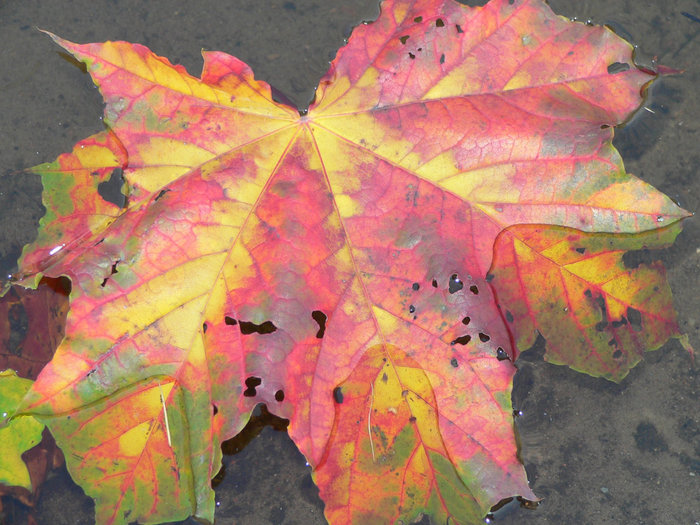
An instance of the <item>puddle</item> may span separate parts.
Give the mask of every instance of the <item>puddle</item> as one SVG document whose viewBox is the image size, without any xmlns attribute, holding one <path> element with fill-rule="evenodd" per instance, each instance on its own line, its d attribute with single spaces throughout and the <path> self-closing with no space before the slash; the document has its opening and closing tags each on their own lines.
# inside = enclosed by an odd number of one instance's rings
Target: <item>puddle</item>
<svg viewBox="0 0 700 525">
<path fill-rule="evenodd" d="M 101 129 L 102 101 L 86 76 L 57 56 L 57 48 L 32 27 L 46 28 L 75 41 L 122 39 L 142 42 L 197 75 L 201 67 L 200 48 L 226 50 L 249 63 L 259 77 L 268 81 L 301 107 L 312 97 L 314 86 L 354 21 L 377 17 L 376 0 L 265 2 L 241 0 L 223 9 L 219 1 L 184 2 L 121 0 L 38 0 L 34 2 L 5 2 L 0 4 L 0 186 L 0 272 L 7 274 L 22 245 L 30 240 L 41 212 L 38 181 L 15 171 L 53 159 L 83 137 Z M 512 505 L 495 517 L 495 523 L 511 524 L 568 523 L 619 524 L 694 523 L 700 521 L 700 510 L 692 505 L 700 491 L 700 422 L 698 412 L 700 378 L 678 343 L 672 342 L 648 356 L 619 386 L 542 362 L 541 350 L 524 354 L 517 363 L 521 370 L 515 380 L 515 405 L 523 413 L 518 419 L 523 458 L 535 492 L 545 499 L 535 511 Z M 700 7 L 693 0 L 670 0 L 655 3 L 614 0 L 550 0 L 554 10 L 567 16 L 611 25 L 637 43 L 646 56 L 657 55 L 659 63 L 686 71 L 683 75 L 664 78 L 654 88 L 641 114 L 617 133 L 615 143 L 622 153 L 628 170 L 657 187 L 691 211 L 700 209 L 699 96 L 700 23 L 682 13 L 700 16 Z M 267 427 L 239 454 L 227 457 L 227 473 L 216 492 L 222 516 L 254 524 L 324 524 L 321 505 L 303 460 L 285 434 Z M 675 245 L 661 253 L 673 288 L 680 325 L 696 348 L 700 348 L 700 224 L 690 219 Z M 47 484 L 37 510 L 39 525 L 92 523 L 91 504 L 62 472 L 58 472 Z M 5 505 L 5 524 L 26 523 L 25 508 Z"/>
</svg>

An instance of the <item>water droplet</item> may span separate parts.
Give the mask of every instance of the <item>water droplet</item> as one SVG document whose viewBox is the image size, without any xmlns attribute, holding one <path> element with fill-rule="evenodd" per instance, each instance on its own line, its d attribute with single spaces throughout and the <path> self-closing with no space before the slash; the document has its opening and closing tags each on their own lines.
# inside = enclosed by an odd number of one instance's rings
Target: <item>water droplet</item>
<svg viewBox="0 0 700 525">
<path fill-rule="evenodd" d="M 49 255 L 51 256 L 57 253 L 64 247 L 65 247 L 65 243 L 60 245 L 53 248 L 49 251 Z"/>
</svg>

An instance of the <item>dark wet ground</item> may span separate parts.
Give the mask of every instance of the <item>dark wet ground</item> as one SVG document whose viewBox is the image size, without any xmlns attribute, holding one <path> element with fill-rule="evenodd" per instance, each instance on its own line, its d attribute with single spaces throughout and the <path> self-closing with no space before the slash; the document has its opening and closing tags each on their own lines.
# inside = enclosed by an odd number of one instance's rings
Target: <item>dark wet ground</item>
<svg viewBox="0 0 700 525">
<path fill-rule="evenodd" d="M 41 211 L 39 181 L 15 172 L 69 151 L 75 142 L 101 129 L 102 102 L 88 77 L 60 57 L 53 43 L 32 28 L 41 27 L 78 42 L 120 39 L 143 43 L 197 75 L 201 69 L 200 48 L 224 50 L 250 63 L 256 74 L 304 106 L 331 58 L 354 23 L 377 15 L 377 0 L 240 0 L 234 1 L 40 0 L 0 1 L 0 273 L 7 274 L 22 245 L 32 240 Z M 496 521 L 505 524 L 700 524 L 700 375 L 676 341 L 646 357 L 619 386 L 544 363 L 537 348 L 521 356 L 513 400 L 523 413 L 518 422 L 522 443 L 522 454 L 534 491 L 545 499 L 537 510 L 516 509 Z M 615 140 L 626 161 L 627 169 L 664 191 L 690 211 L 700 210 L 700 97 L 700 21 L 682 14 L 700 16 L 698 0 L 553 0 L 549 2 L 557 13 L 609 24 L 637 44 L 646 57 L 657 55 L 661 63 L 686 70 L 684 75 L 664 78 L 655 86 L 647 107 Z M 226 475 L 217 490 L 219 524 L 324 524 L 322 507 L 304 460 L 284 433 L 266 427 L 238 454 L 226 457 Z M 674 246 L 659 254 L 667 266 L 682 329 L 689 334 L 691 343 L 700 350 L 700 222 L 691 218 Z M 90 500 L 61 473 L 47 483 L 37 510 L 40 525 L 93 523 Z M 5 516 L 5 524 L 24 523 L 22 508 L 14 507 L 17 514 Z"/>
</svg>

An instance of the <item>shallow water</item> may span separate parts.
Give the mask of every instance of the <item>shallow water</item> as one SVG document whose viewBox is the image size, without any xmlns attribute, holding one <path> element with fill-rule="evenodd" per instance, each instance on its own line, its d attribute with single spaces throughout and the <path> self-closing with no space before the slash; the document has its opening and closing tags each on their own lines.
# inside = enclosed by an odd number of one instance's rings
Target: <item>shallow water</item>
<svg viewBox="0 0 700 525">
<path fill-rule="evenodd" d="M 238 0 L 225 6 L 220 1 L 38 0 L 0 3 L 0 235 L 0 273 L 7 274 L 22 245 L 32 239 L 41 210 L 38 181 L 14 171 L 53 159 L 80 139 L 101 129 L 102 102 L 90 79 L 61 57 L 52 42 L 32 28 L 41 27 L 78 42 L 120 39 L 143 43 L 197 75 L 201 69 L 200 48 L 224 50 L 249 63 L 258 77 L 269 82 L 300 106 L 306 105 L 328 62 L 355 23 L 377 16 L 377 0 L 348 0 L 343 2 Z M 497 523 L 688 524 L 700 522 L 700 377 L 676 341 L 648 355 L 619 386 L 542 362 L 541 348 L 525 353 L 519 361 L 514 390 L 514 404 L 524 413 L 518 420 L 524 460 L 534 491 L 545 499 L 536 511 L 517 508 L 498 517 Z M 640 61 L 656 55 L 660 63 L 686 71 L 683 75 L 666 77 L 655 84 L 646 107 L 616 138 L 628 171 L 642 177 L 692 211 L 700 209 L 699 145 L 700 23 L 682 14 L 700 15 L 700 4 L 695 0 L 648 2 L 625 0 L 551 0 L 554 11 L 582 20 L 608 24 L 640 46 Z M 220 523 L 265 524 L 323 524 L 322 506 L 304 461 L 285 434 L 267 427 L 237 455 L 226 457 L 227 471 L 217 493 Z M 691 218 L 674 246 L 658 254 L 668 269 L 681 325 L 695 347 L 700 349 L 700 224 Z M 91 503 L 62 476 L 49 481 L 37 511 L 41 524 L 92 523 Z M 4 521 L 22 524 L 22 508 Z"/>
</svg>

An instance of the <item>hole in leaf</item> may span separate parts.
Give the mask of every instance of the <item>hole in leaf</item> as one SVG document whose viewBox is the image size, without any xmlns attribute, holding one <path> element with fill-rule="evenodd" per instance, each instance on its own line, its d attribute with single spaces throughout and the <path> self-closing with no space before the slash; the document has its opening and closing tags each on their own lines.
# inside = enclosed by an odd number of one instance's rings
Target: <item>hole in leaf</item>
<svg viewBox="0 0 700 525">
<path fill-rule="evenodd" d="M 469 335 L 464 335 L 457 338 L 450 343 L 451 345 L 460 344 L 460 345 L 464 345 L 468 344 L 471 340 L 471 336 Z"/>
<path fill-rule="evenodd" d="M 438 18 L 435 23 L 436 27 L 443 27 L 445 26 L 444 21 L 440 18 Z"/>
<path fill-rule="evenodd" d="M 416 309 L 414 305 L 409 305 L 409 313 L 413 313 L 417 310 Z"/>
<path fill-rule="evenodd" d="M 244 335 L 249 335 L 255 333 L 262 335 L 269 334 L 275 332 L 278 328 L 270 321 L 266 321 L 260 324 L 252 323 L 254 322 L 239 321 L 240 332 Z"/>
<path fill-rule="evenodd" d="M 408 421 L 412 423 L 416 421 L 416 417 L 414 416 L 410 416 Z"/>
<path fill-rule="evenodd" d="M 381 377 L 382 382 L 388 382 L 388 375 L 385 373 L 383 373 L 382 378 Z"/>
<path fill-rule="evenodd" d="M 415 60 L 415 55 L 413 53 L 409 52 L 408 54 L 409 58 L 413 60 L 414 58 Z"/>
<path fill-rule="evenodd" d="M 510 323 L 514 322 L 514 318 L 511 312 L 507 310 L 505 314 L 506 318 L 506 320 Z"/>
<path fill-rule="evenodd" d="M 407 41 L 410 37 L 409 35 L 405 35 L 400 37 L 399 38 L 400 42 L 405 45 Z"/>
<path fill-rule="evenodd" d="M 595 330 L 599 332 L 600 332 L 604 331 L 607 327 L 609 323 L 605 320 L 598 322 L 595 326 Z"/>
<path fill-rule="evenodd" d="M 170 189 L 164 189 L 159 192 L 159 194 L 155 197 L 154 202 L 155 202 L 159 200 L 167 193 L 171 191 Z"/>
<path fill-rule="evenodd" d="M 485 280 L 486 282 L 490 282 L 494 279 L 495 275 L 490 273 L 485 276 Z"/>
<path fill-rule="evenodd" d="M 478 295 L 479 293 L 478 287 L 475 285 L 471 285 L 469 289 L 474 295 Z"/>
<path fill-rule="evenodd" d="M 462 320 L 462 324 L 467 325 L 469 324 L 471 320 L 469 316 L 465 316 Z"/>
<path fill-rule="evenodd" d="M 490 340 L 490 336 L 484 333 L 479 333 L 478 335 L 480 340 L 485 343 L 489 341 Z"/>
<path fill-rule="evenodd" d="M 630 64 L 626 63 L 615 62 L 608 65 L 607 70 L 609 74 L 616 74 L 622 72 L 628 71 L 630 68 Z"/>
<path fill-rule="evenodd" d="M 423 19 L 422 16 L 418 16 L 414 18 L 414 22 L 418 23 L 422 22 Z"/>
<path fill-rule="evenodd" d="M 630 324 L 636 332 L 637 331 L 641 330 L 642 326 L 642 320 L 641 313 L 637 310 L 631 307 L 627 307 L 627 318 Z"/>
<path fill-rule="evenodd" d="M 202 329 L 203 333 L 207 333 L 206 332 L 208 328 L 208 326 L 206 322 L 204 324 L 203 322 Z"/>
<path fill-rule="evenodd" d="M 106 284 L 109 280 L 111 276 L 117 273 L 118 273 L 117 267 L 120 261 L 121 260 L 116 260 L 113 264 L 111 268 L 111 271 L 110 276 L 104 278 L 100 286 L 104 288 Z"/>
<path fill-rule="evenodd" d="M 509 360 L 510 359 L 507 353 L 503 348 L 499 347 L 497 349 L 496 356 L 499 361 Z"/>
<path fill-rule="evenodd" d="M 229 316 L 225 316 L 225 324 L 228 325 L 233 326 L 237 325 L 237 321 L 233 318 Z"/>
<path fill-rule="evenodd" d="M 416 282 L 412 284 L 412 290 L 414 291 L 418 291 L 420 288 L 420 284 Z"/>
<path fill-rule="evenodd" d="M 453 294 L 460 290 L 465 286 L 457 274 L 452 274 L 450 278 L 448 287 L 450 292 L 448 293 Z"/>
<path fill-rule="evenodd" d="M 444 64 L 445 60 L 445 55 L 443 52 L 440 57 L 439 62 L 440 64 Z"/>
<path fill-rule="evenodd" d="M 584 295 L 588 298 L 592 298 L 592 293 L 590 289 L 588 289 L 584 291 Z"/>
<path fill-rule="evenodd" d="M 456 24 L 456 29 L 458 34 L 464 33 L 463 32 L 463 31 L 460 25 L 458 24 Z"/>
<path fill-rule="evenodd" d="M 277 390 L 274 395 L 276 401 L 281 402 L 283 401 L 285 396 L 283 390 L 279 389 L 281 390 Z"/>
<path fill-rule="evenodd" d="M 618 359 L 622 357 L 622 351 L 618 349 L 613 352 L 612 356 L 614 359 Z"/>
<path fill-rule="evenodd" d="M 262 380 L 258 377 L 252 376 L 245 379 L 245 386 L 247 387 L 243 394 L 246 397 L 254 397 L 256 394 L 256 387 L 262 384 Z"/>
<path fill-rule="evenodd" d="M 587 249 L 583 247 L 574 248 L 576 249 L 574 250 L 580 254 L 584 254 L 586 250 Z"/>
<path fill-rule="evenodd" d="M 658 254 L 650 250 L 645 248 L 646 249 L 628 251 L 623 254 L 622 258 L 625 268 L 630 269 L 635 269 L 642 265 L 652 265 L 658 257 Z"/>
<path fill-rule="evenodd" d="M 216 404 L 212 404 L 213 414 L 214 416 L 218 414 L 218 408 Z"/>
<path fill-rule="evenodd" d="M 124 182 L 123 175 L 123 170 L 120 168 L 116 168 L 111 172 L 109 181 L 98 183 L 98 193 L 104 200 L 113 204 L 121 208 L 124 208 L 126 203 L 126 197 L 121 190 Z"/>
<path fill-rule="evenodd" d="M 342 404 L 343 402 L 343 397 L 342 388 L 340 387 L 335 387 L 333 391 L 333 395 L 334 401 L 338 404 Z"/>
<path fill-rule="evenodd" d="M 624 316 L 618 321 L 613 321 L 611 324 L 613 328 L 618 328 L 627 324 L 627 320 Z"/>
<path fill-rule="evenodd" d="M 459 364 L 456 358 L 452 358 L 450 362 L 451 366 L 455 367 L 456 369 L 459 365 Z"/>
<path fill-rule="evenodd" d="M 432 285 L 435 289 L 436 288 L 438 287 L 438 283 L 436 279 L 433 279 L 432 281 Z"/>
<path fill-rule="evenodd" d="M 319 326 L 319 329 L 316 334 L 316 337 L 320 339 L 324 337 L 326 327 L 327 315 L 319 310 L 314 310 L 311 315 L 314 321 L 316 321 Z"/>
</svg>

